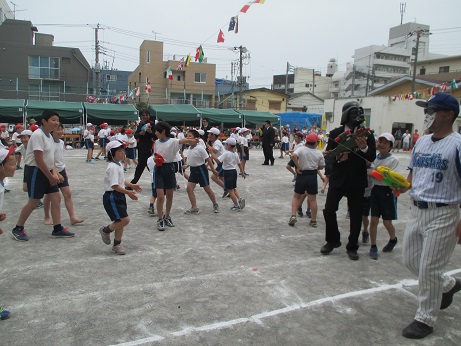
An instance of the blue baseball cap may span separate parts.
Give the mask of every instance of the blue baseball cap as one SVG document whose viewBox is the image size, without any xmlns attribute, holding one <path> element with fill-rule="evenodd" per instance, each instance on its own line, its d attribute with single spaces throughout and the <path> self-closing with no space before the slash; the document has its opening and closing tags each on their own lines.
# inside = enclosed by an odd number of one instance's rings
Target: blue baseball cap
<svg viewBox="0 0 461 346">
<path fill-rule="evenodd" d="M 433 106 L 440 109 L 446 110 L 453 111 L 456 117 L 459 116 L 460 106 L 456 98 L 449 94 L 445 93 L 437 93 L 428 100 L 426 101 L 416 101 L 416 105 L 422 107 L 426 108 L 429 106 Z"/>
</svg>

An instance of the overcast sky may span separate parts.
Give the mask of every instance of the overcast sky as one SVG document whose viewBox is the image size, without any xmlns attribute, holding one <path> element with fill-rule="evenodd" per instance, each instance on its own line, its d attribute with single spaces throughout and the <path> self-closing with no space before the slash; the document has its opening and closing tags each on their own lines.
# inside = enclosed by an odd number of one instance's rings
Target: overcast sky
<svg viewBox="0 0 461 346">
<path fill-rule="evenodd" d="M 98 36 L 107 55 L 101 56 L 100 61 L 106 60 L 111 68 L 133 71 L 137 66 L 139 59 L 139 46 L 143 39 L 156 39 L 165 43 L 164 49 L 165 59 L 195 53 L 195 47 L 202 43 L 208 62 L 217 64 L 217 78 L 231 78 L 231 62 L 239 58 L 232 48 L 242 45 L 248 49 L 251 58 L 244 67 L 244 75 L 248 76 L 251 88 L 270 87 L 273 74 L 284 74 L 287 62 L 296 67 L 314 68 L 325 74 L 329 58 L 337 59 L 340 70 L 344 70 L 347 62 L 351 61 L 355 49 L 373 44 L 387 45 L 389 28 L 400 24 L 400 3 L 406 0 L 266 0 L 264 4 L 253 4 L 246 14 L 238 12 L 249 1 L 241 0 L 142 0 L 131 1 L 111 0 L 86 0 L 74 1 L 52 0 L 16 0 L 16 19 L 29 20 L 38 27 L 39 32 L 53 34 L 56 46 L 79 47 L 90 63 L 94 66 L 94 27 L 98 23 L 104 28 Z M 461 55 L 461 0 L 407 0 L 403 23 L 414 22 L 431 25 L 430 52 L 449 55 Z M 239 33 L 227 32 L 230 17 L 239 14 Z M 225 35 L 225 43 L 216 44 L 216 40 L 220 27 Z M 12 11 L 14 6 L 8 1 Z"/>
</svg>

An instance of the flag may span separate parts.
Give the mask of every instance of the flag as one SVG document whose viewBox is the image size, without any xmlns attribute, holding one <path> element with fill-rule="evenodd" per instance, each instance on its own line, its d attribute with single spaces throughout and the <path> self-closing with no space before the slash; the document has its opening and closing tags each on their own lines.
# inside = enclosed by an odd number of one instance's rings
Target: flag
<svg viewBox="0 0 461 346">
<path fill-rule="evenodd" d="M 169 66 L 165 71 L 164 75 L 166 79 L 173 80 L 173 75 L 172 70 Z"/>
<path fill-rule="evenodd" d="M 217 43 L 223 43 L 225 41 L 224 36 L 224 35 L 221 29 L 220 28 L 219 33 L 217 39 Z"/>
<path fill-rule="evenodd" d="M 452 89 L 458 89 L 458 85 L 455 79 L 454 78 L 451 84 Z"/>
<path fill-rule="evenodd" d="M 240 11 L 240 12 L 245 13 L 246 13 L 249 8 L 250 8 L 251 4 L 252 3 L 244 5 Z"/>
<path fill-rule="evenodd" d="M 255 0 L 251 3 L 255 3 L 264 4 L 265 2 L 265 0 Z"/>
<path fill-rule="evenodd" d="M 184 65 L 184 58 L 181 58 L 178 64 L 177 69 L 179 71 L 183 69 Z"/>
<path fill-rule="evenodd" d="M 146 83 L 145 90 L 146 93 L 150 93 L 152 91 L 150 83 L 150 81 L 149 81 Z"/>
<path fill-rule="evenodd" d="M 141 93 L 140 91 L 140 87 L 139 87 L 135 89 L 137 91 L 135 93 L 137 97 L 139 97 Z"/>
<path fill-rule="evenodd" d="M 189 53 L 188 55 L 185 62 L 185 67 L 189 67 L 191 61 L 191 57 Z"/>
<path fill-rule="evenodd" d="M 204 52 L 202 46 L 200 45 L 196 50 L 195 61 L 197 61 L 197 60 L 201 63 L 203 61 L 204 57 Z"/>
<path fill-rule="evenodd" d="M 237 34 L 238 32 L 238 16 L 236 16 L 235 19 L 235 28 L 234 33 Z"/>
<path fill-rule="evenodd" d="M 235 23 L 235 18 L 237 17 L 231 17 L 230 20 L 229 24 L 228 31 L 233 31 L 235 27 L 236 21 Z"/>
</svg>

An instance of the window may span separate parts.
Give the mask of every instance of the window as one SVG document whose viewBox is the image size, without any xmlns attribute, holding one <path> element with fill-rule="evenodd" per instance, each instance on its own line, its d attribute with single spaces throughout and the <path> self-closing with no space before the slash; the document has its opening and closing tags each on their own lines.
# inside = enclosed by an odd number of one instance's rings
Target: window
<svg viewBox="0 0 461 346">
<path fill-rule="evenodd" d="M 364 109 L 365 125 L 370 126 L 371 118 L 371 110 L 370 108 L 366 108 Z"/>
<path fill-rule="evenodd" d="M 281 109 L 281 102 L 279 101 L 269 101 L 269 110 L 273 110 L 280 111 Z"/>
<path fill-rule="evenodd" d="M 149 63 L 150 63 L 150 51 L 147 51 L 146 56 L 146 62 Z"/>
<path fill-rule="evenodd" d="M 177 77 L 177 81 L 181 81 L 181 77 L 179 74 Z"/>
<path fill-rule="evenodd" d="M 426 69 L 425 68 L 421 68 L 420 71 L 420 75 L 425 75 L 426 73 Z"/>
<path fill-rule="evenodd" d="M 106 81 L 115 82 L 117 81 L 117 75 L 114 75 L 106 74 Z"/>
<path fill-rule="evenodd" d="M 59 80 L 59 74 L 60 58 L 56 57 L 29 56 L 29 79 L 50 79 Z"/>
<path fill-rule="evenodd" d="M 443 66 L 439 67 L 439 73 L 444 73 L 449 72 L 449 66 Z"/>
<path fill-rule="evenodd" d="M 199 83 L 206 83 L 206 73 L 195 73 L 195 75 L 194 82 Z"/>
</svg>

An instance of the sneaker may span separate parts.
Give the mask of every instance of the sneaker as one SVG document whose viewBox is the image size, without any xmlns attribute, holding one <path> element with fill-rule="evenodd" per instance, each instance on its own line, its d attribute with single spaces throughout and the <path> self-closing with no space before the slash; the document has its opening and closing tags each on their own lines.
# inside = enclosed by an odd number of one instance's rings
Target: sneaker
<svg viewBox="0 0 461 346">
<path fill-rule="evenodd" d="M 192 208 L 185 210 L 185 212 L 184 213 L 188 215 L 195 214 L 199 214 L 199 208 Z"/>
<path fill-rule="evenodd" d="M 13 236 L 15 240 L 20 241 L 28 241 L 28 237 L 26 232 L 24 228 L 21 228 L 15 227 L 12 231 Z"/>
<path fill-rule="evenodd" d="M 157 223 L 157 227 L 158 231 L 164 231 L 166 226 L 165 223 L 164 219 L 162 218 L 163 219 L 158 219 Z"/>
<path fill-rule="evenodd" d="M 123 247 L 119 244 L 117 245 L 112 247 L 112 251 L 116 252 L 115 253 L 115 254 L 120 255 L 125 255 L 125 251 Z"/>
<path fill-rule="evenodd" d="M 367 243 L 369 242 L 369 233 L 367 232 L 362 232 L 362 243 L 366 244 Z"/>
<path fill-rule="evenodd" d="M 5 320 L 9 318 L 10 316 L 10 312 L 0 307 L 0 318 L 1 320 Z"/>
<path fill-rule="evenodd" d="M 312 218 L 312 213 L 310 209 L 307 209 L 306 211 L 306 215 L 308 218 Z"/>
<path fill-rule="evenodd" d="M 75 233 L 69 231 L 68 228 L 62 226 L 60 231 L 52 231 L 51 236 L 53 238 L 70 238 L 75 236 Z"/>
<path fill-rule="evenodd" d="M 5 193 L 9 193 L 11 190 L 5 188 L 4 191 Z"/>
<path fill-rule="evenodd" d="M 393 240 L 389 240 L 389 241 L 386 246 L 381 250 L 384 252 L 391 252 L 397 243 L 398 242 L 397 237 Z"/>
<path fill-rule="evenodd" d="M 245 199 L 243 198 L 239 198 L 238 201 L 239 206 L 242 211 L 245 207 Z"/>
<path fill-rule="evenodd" d="M 378 260 L 379 254 L 378 255 L 378 250 L 376 246 L 372 246 L 370 249 L 369 254 L 370 258 L 374 260 Z"/>
<path fill-rule="evenodd" d="M 303 217 L 304 215 L 302 209 L 302 208 L 300 205 L 297 210 L 297 212 L 298 216 Z"/>
<path fill-rule="evenodd" d="M 109 245 L 111 244 L 110 235 L 109 233 L 104 232 L 105 226 L 101 226 L 99 229 L 99 232 L 102 238 L 102 240 L 105 244 Z"/>
<path fill-rule="evenodd" d="M 461 290 L 461 279 L 457 278 L 454 286 L 449 292 L 443 293 L 442 298 L 440 309 L 443 310 L 449 307 L 451 304 L 452 303 L 454 294 Z"/>
<path fill-rule="evenodd" d="M 213 205 L 214 213 L 219 213 L 219 205 L 218 204 L 215 204 Z"/>
<path fill-rule="evenodd" d="M 124 173 L 128 172 L 127 171 L 126 167 L 125 169 L 124 167 Z"/>
<path fill-rule="evenodd" d="M 229 192 L 226 190 L 225 189 L 222 197 L 223 198 L 229 197 Z"/>
<path fill-rule="evenodd" d="M 311 220 L 310 223 L 310 227 L 317 228 L 317 222 L 315 220 Z"/>
<path fill-rule="evenodd" d="M 155 206 L 153 207 L 148 207 L 148 214 L 152 216 L 155 216 L 156 214 L 156 210 Z"/>
<path fill-rule="evenodd" d="M 433 332 L 433 327 L 429 326 L 422 322 L 415 320 L 413 320 L 408 326 L 403 329 L 402 334 L 404 337 L 414 339 L 420 339 L 425 337 Z"/>
<path fill-rule="evenodd" d="M 36 208 L 34 209 L 39 209 L 43 207 L 44 206 L 43 202 L 40 201 Z"/>
<path fill-rule="evenodd" d="M 88 163 L 90 164 L 94 164 L 97 163 L 93 160 L 89 160 Z"/>
<path fill-rule="evenodd" d="M 297 221 L 297 217 L 294 215 L 293 214 L 290 218 L 289 223 L 288 221 L 288 225 L 293 226 L 294 226 Z"/>
<path fill-rule="evenodd" d="M 168 217 L 164 216 L 164 221 L 166 226 L 171 227 L 175 227 L 175 226 L 172 221 L 171 217 L 169 215 Z"/>
<path fill-rule="evenodd" d="M 100 161 L 99 157 L 96 157 L 94 160 Z"/>
<path fill-rule="evenodd" d="M 295 182 L 297 177 L 297 174 L 294 174 L 294 176 L 292 180 L 292 182 Z"/>
<path fill-rule="evenodd" d="M 241 210 L 239 206 L 237 205 L 233 205 L 230 209 L 231 211 L 235 211 L 239 212 Z"/>
</svg>

